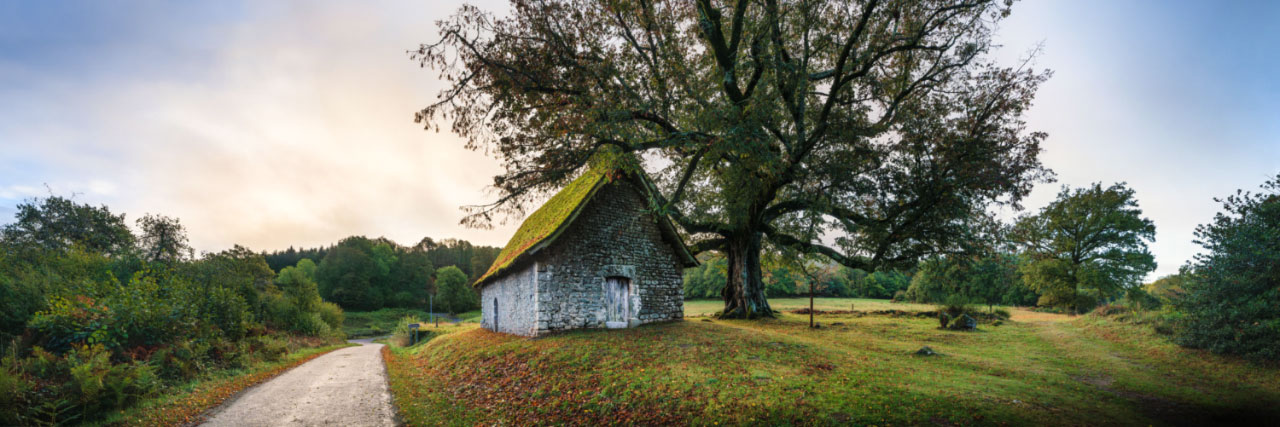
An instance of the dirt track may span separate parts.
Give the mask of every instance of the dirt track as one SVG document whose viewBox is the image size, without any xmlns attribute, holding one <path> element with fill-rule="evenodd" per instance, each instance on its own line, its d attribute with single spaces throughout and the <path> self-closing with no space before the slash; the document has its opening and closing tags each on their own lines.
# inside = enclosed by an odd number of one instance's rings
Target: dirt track
<svg viewBox="0 0 1280 427">
<path fill-rule="evenodd" d="M 295 368 L 267 382 L 251 388 L 217 410 L 203 426 L 283 426 L 288 425 L 395 426 L 395 413 L 391 403 L 384 366 L 380 353 L 382 344 L 361 343 L 360 347 L 350 347 L 331 352 Z"/>
</svg>

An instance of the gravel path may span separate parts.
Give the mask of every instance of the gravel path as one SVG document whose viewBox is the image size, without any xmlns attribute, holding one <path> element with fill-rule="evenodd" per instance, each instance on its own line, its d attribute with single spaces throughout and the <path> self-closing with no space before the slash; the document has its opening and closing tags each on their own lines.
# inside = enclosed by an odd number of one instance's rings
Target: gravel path
<svg viewBox="0 0 1280 427">
<path fill-rule="evenodd" d="M 305 363 L 267 382 L 248 389 L 233 401 L 223 405 L 203 426 L 293 426 L 297 425 L 374 426 L 395 426 L 395 413 L 392 407 L 383 360 L 380 354 L 383 344 L 361 343 L 360 347 L 352 347 L 336 350 Z"/>
</svg>

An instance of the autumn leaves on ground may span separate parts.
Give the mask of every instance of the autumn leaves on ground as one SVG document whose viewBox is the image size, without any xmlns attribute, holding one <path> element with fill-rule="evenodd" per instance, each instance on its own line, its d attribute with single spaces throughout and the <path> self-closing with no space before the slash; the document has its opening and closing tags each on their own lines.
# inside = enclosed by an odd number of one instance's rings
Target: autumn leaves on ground
<svg viewBox="0 0 1280 427">
<path fill-rule="evenodd" d="M 627 330 L 576 331 L 533 340 L 495 333 L 469 325 L 451 326 L 444 335 L 416 346 L 384 350 L 396 405 L 404 420 L 413 425 L 640 423 L 745 424 L 1091 424 L 1177 424 L 1261 420 L 1280 415 L 1274 408 L 1280 401 L 1280 370 L 1178 347 L 1143 326 L 1099 315 L 1076 317 L 1016 310 L 1010 322 L 981 325 L 977 332 L 940 331 L 936 319 L 905 315 L 867 314 L 889 305 L 907 311 L 926 310 L 928 306 L 830 299 L 820 305 L 854 307 L 858 312 L 816 316 L 823 328 L 809 330 L 807 315 L 784 313 L 778 320 L 730 321 L 703 317 Z M 913 353 L 927 345 L 940 355 L 923 357 Z"/>
</svg>

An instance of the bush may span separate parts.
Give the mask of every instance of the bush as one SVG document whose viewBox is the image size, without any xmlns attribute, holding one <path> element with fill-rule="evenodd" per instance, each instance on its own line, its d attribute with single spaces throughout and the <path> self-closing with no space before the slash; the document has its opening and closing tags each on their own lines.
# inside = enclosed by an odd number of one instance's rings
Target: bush
<svg viewBox="0 0 1280 427">
<path fill-rule="evenodd" d="M 398 323 L 390 339 L 392 343 L 398 346 L 405 347 L 411 346 L 421 341 L 424 341 L 424 335 L 428 333 L 424 330 L 418 330 L 415 334 L 414 330 L 409 328 L 409 324 L 425 324 L 421 320 L 413 316 L 404 316 Z M 415 335 L 418 339 L 415 342 Z"/>
<path fill-rule="evenodd" d="M 318 307 L 318 312 L 322 320 L 334 331 L 341 331 L 345 320 L 345 315 L 342 309 L 334 303 L 328 302 L 322 302 Z"/>
<path fill-rule="evenodd" d="M 453 314 L 479 309 L 479 297 L 475 290 L 469 283 L 464 273 L 456 267 L 448 266 L 437 271 L 437 304 L 441 309 Z"/>
<path fill-rule="evenodd" d="M 1185 345 L 1262 360 L 1280 360 L 1280 295 L 1280 221 L 1280 175 L 1263 185 L 1264 194 L 1239 193 L 1222 200 L 1224 211 L 1216 215 L 1212 223 L 1199 226 L 1195 233 L 1197 240 L 1207 251 L 1196 256 L 1193 264 L 1184 269 L 1181 275 L 1186 276 L 1185 295 L 1175 301 L 1175 307 L 1185 315 L 1179 323 L 1177 341 Z"/>
<path fill-rule="evenodd" d="M 1131 309 L 1137 311 L 1142 311 L 1158 309 L 1162 304 L 1160 300 L 1140 287 L 1133 287 L 1126 290 L 1125 296 L 1122 300 L 1122 304 Z"/>
<path fill-rule="evenodd" d="M 36 347 L 29 358 L 19 361 L 10 355 L 0 365 L 0 401 L 4 401 L 4 411 L 0 413 L 0 420 L 8 424 L 59 424 L 74 418 L 85 420 L 103 412 L 126 407 L 145 397 L 153 395 L 161 385 L 154 368 L 146 363 L 136 362 L 113 364 L 110 359 L 110 352 L 102 344 L 73 346 L 65 356 L 58 356 Z M 40 384 L 27 380 L 28 376 L 40 379 Z"/>
</svg>

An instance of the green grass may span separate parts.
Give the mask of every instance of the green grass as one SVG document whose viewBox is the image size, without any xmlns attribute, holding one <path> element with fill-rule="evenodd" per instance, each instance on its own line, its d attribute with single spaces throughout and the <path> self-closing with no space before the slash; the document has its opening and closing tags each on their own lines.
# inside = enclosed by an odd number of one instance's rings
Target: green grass
<svg viewBox="0 0 1280 427">
<path fill-rule="evenodd" d="M 910 303 L 893 303 L 888 300 L 880 299 L 850 298 L 814 298 L 814 308 L 822 311 L 846 310 L 869 311 L 896 310 L 907 311 L 927 311 L 936 309 L 935 305 Z M 685 317 L 711 316 L 724 309 L 724 301 L 717 299 L 701 299 L 699 300 L 685 300 Z M 769 304 L 775 310 L 785 312 L 809 307 L 809 298 L 769 298 Z"/>
<path fill-rule="evenodd" d="M 424 322 L 429 322 L 429 313 L 425 310 L 398 308 L 385 308 L 376 311 L 366 312 L 355 312 L 349 311 L 345 313 L 344 330 L 350 338 L 386 336 L 394 331 L 400 319 L 406 316 L 413 316 Z M 455 316 L 465 322 L 479 323 L 481 315 L 481 310 L 476 310 L 461 313 Z M 448 322 L 441 318 L 440 322 L 442 326 Z"/>
<path fill-rule="evenodd" d="M 472 311 L 464 312 L 457 315 L 457 316 L 462 322 L 479 323 L 481 320 L 482 314 L 482 310 L 474 310 Z"/>
<path fill-rule="evenodd" d="M 934 319 L 883 315 L 818 315 L 825 329 L 807 329 L 808 316 L 785 313 L 775 320 L 750 321 L 698 318 L 631 329 L 574 331 L 531 340 L 487 331 L 468 324 L 415 348 L 388 350 L 385 355 L 397 406 L 409 425 L 468 425 L 480 423 L 543 424 L 944 424 L 1146 425 L 1150 424 L 1257 422 L 1275 415 L 1280 399 L 1280 370 L 1175 346 L 1146 326 L 1089 316 L 1079 317 L 1015 310 L 1013 320 L 1000 326 L 983 325 L 978 332 L 941 331 Z M 857 310 L 907 309 L 908 305 L 853 299 Z M 826 309 L 848 309 L 849 300 L 821 300 L 817 306 Z M 911 354 L 925 344 L 943 355 L 928 358 Z M 770 300 L 775 308 L 800 307 L 796 300 Z M 702 301 L 687 302 L 686 313 L 704 312 Z"/>
<path fill-rule="evenodd" d="M 343 328 L 349 338 L 384 336 L 393 332 L 399 320 L 406 316 L 413 316 L 425 321 L 429 316 L 426 310 L 398 308 L 385 308 L 376 311 L 366 312 L 357 312 L 349 311 L 345 312 L 345 318 Z"/>
</svg>

